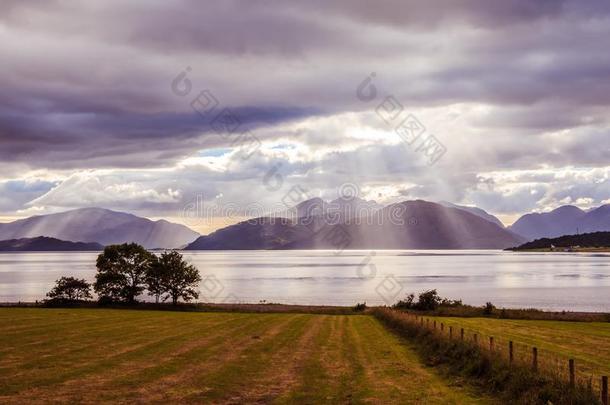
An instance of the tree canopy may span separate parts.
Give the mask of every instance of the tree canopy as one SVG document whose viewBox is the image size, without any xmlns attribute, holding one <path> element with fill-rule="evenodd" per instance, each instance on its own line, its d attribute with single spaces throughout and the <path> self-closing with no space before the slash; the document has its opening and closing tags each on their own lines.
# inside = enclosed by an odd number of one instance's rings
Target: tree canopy
<svg viewBox="0 0 610 405">
<path fill-rule="evenodd" d="M 185 261 L 180 253 L 176 251 L 164 252 L 151 266 L 147 278 L 147 286 L 150 294 L 157 297 L 166 294 L 163 300 L 171 299 L 174 306 L 181 299 L 188 302 L 192 299 L 198 298 L 199 294 L 196 288 L 201 279 L 198 269 Z"/>
<path fill-rule="evenodd" d="M 129 244 L 115 245 L 107 246 L 97 259 L 97 269 L 96 280 L 94 284 L 94 289 L 100 298 L 100 300 L 121 301 L 132 303 L 136 302 L 136 297 L 144 291 L 145 287 L 145 278 L 152 264 L 156 261 L 156 257 L 141 246 L 134 243 Z"/>
<path fill-rule="evenodd" d="M 47 293 L 47 297 L 53 300 L 76 301 L 86 300 L 92 298 L 90 291 L 91 285 L 85 280 L 72 277 L 62 277 L 57 280 L 55 285 L 50 292 Z"/>
</svg>

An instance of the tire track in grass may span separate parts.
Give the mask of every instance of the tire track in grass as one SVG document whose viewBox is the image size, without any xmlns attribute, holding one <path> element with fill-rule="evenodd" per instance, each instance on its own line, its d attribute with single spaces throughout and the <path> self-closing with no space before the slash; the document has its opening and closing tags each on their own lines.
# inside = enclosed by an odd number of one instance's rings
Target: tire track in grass
<svg viewBox="0 0 610 405">
<path fill-rule="evenodd" d="M 194 398 L 200 393 L 206 391 L 205 384 L 209 381 L 205 376 L 222 373 L 223 368 L 231 366 L 241 360 L 248 351 L 255 351 L 252 346 L 260 346 L 264 342 L 273 341 L 282 330 L 290 327 L 297 321 L 299 316 L 279 314 L 271 315 L 252 315 L 248 316 L 258 320 L 255 328 L 230 334 L 212 353 L 204 351 L 194 358 L 187 359 L 183 362 L 175 363 L 171 373 L 142 386 L 138 390 L 138 400 L 147 403 L 152 402 L 185 401 L 184 396 L 190 396 Z M 188 402 L 197 401 L 191 398 Z"/>
<path fill-rule="evenodd" d="M 373 381 L 378 378 L 375 374 L 375 370 L 371 370 L 371 363 L 375 363 L 365 355 L 365 351 L 362 344 L 377 344 L 377 342 L 364 342 L 356 325 L 363 320 L 361 319 L 354 320 L 349 318 L 346 329 L 345 344 L 348 349 L 345 353 L 354 371 L 354 376 L 357 382 L 354 386 L 354 391 L 352 395 L 354 402 L 350 401 L 350 403 L 379 403 L 376 399 L 376 392 Z"/>
<path fill-rule="evenodd" d="M 365 369 L 366 365 L 359 353 L 361 343 L 357 336 L 358 332 L 354 326 L 358 321 L 357 316 L 343 316 L 337 320 L 336 326 L 325 341 L 320 344 L 319 349 L 313 356 L 303 374 L 303 378 L 300 386 L 286 398 L 281 398 L 277 403 L 313 403 L 361 404 L 374 402 L 375 397 Z"/>
<path fill-rule="evenodd" d="M 222 329 L 222 333 L 217 333 L 201 337 L 199 331 L 176 350 L 165 353 L 152 353 L 145 358 L 122 365 L 121 372 L 113 375 L 109 378 L 105 376 L 101 381 L 97 381 L 90 387 L 97 392 L 97 398 L 104 402 L 121 403 L 132 403 L 140 400 L 146 395 L 142 387 L 147 385 L 158 388 L 163 378 L 170 378 L 173 373 L 182 372 L 188 365 L 197 363 L 206 358 L 215 355 L 222 349 L 222 345 L 235 334 L 248 334 L 260 328 L 260 324 L 254 319 L 243 320 L 239 318 L 237 327 L 233 325 L 229 328 L 219 325 Z M 173 385 L 180 384 L 177 380 Z"/>
<path fill-rule="evenodd" d="M 339 321 L 339 317 L 333 317 L 326 320 L 317 334 L 314 339 L 314 344 L 317 349 L 315 352 L 310 354 L 301 368 L 301 372 L 297 383 L 275 399 L 274 403 L 280 404 L 299 403 L 312 403 L 317 396 L 328 397 L 324 394 L 317 395 L 322 388 L 319 384 L 321 379 L 328 380 L 321 363 L 320 357 L 327 352 L 330 340 L 334 338 L 337 331 L 337 325 Z M 324 389 L 325 393 L 328 390 Z"/>
<path fill-rule="evenodd" d="M 315 342 L 321 331 L 322 325 L 330 323 L 330 317 L 326 315 L 318 315 L 309 320 L 304 332 L 295 338 L 292 343 L 279 348 L 269 356 L 267 363 L 262 372 L 255 374 L 253 379 L 245 382 L 245 389 L 241 389 L 224 402 L 230 404 L 245 403 L 266 404 L 274 401 L 297 384 L 304 367 L 304 363 L 317 349 Z"/>
<path fill-rule="evenodd" d="M 348 316 L 334 316 L 331 322 L 327 322 L 324 327 L 316 337 L 314 344 L 316 349 L 307 360 L 303 368 L 299 384 L 274 402 L 280 404 L 307 403 L 352 403 L 357 402 L 354 384 L 357 384 L 357 370 L 349 359 L 349 347 L 347 339 Z"/>
<path fill-rule="evenodd" d="M 402 356 L 396 356 L 395 360 L 396 364 L 390 365 L 387 356 L 392 353 L 391 346 L 382 333 L 377 336 L 372 336 L 370 329 L 374 327 L 371 318 L 363 318 L 362 322 L 357 322 L 357 324 L 352 324 L 350 330 L 356 351 L 357 357 L 361 365 L 364 376 L 365 384 L 369 389 L 367 401 L 378 403 L 381 399 L 394 402 L 399 400 L 402 396 L 403 392 L 406 388 L 398 387 L 391 387 L 392 389 L 388 391 L 386 375 L 389 366 L 396 367 L 396 372 L 400 374 L 405 373 L 401 377 L 406 380 L 408 374 L 406 369 L 408 364 Z"/>
<path fill-rule="evenodd" d="M 370 396 L 370 388 L 366 381 L 366 371 L 364 365 L 359 361 L 357 343 L 355 336 L 356 332 L 354 328 L 354 323 L 358 322 L 359 318 L 346 317 L 344 321 L 345 326 L 342 329 L 342 339 L 340 345 L 341 355 L 347 367 L 347 373 L 343 374 L 341 386 L 344 392 L 344 403 L 354 404 L 364 403 L 366 398 Z"/>
<path fill-rule="evenodd" d="M 274 334 L 274 324 L 268 321 L 275 321 L 277 315 L 264 315 L 256 317 L 252 323 L 236 330 L 223 331 L 222 336 L 214 336 L 214 343 L 202 345 L 198 343 L 194 350 L 182 353 L 169 361 L 148 369 L 144 369 L 132 379 L 114 384 L 110 383 L 112 387 L 126 385 L 133 390 L 134 386 L 139 387 L 133 392 L 137 394 L 137 398 L 146 398 L 146 402 L 158 401 L 171 390 L 179 389 L 184 391 L 193 390 L 191 382 L 202 368 L 209 371 L 221 366 L 223 362 L 228 361 L 233 357 L 238 356 L 241 351 L 245 350 L 259 338 Z M 227 350 L 227 346 L 232 346 L 234 350 Z M 288 318 L 282 322 L 289 322 Z"/>
<path fill-rule="evenodd" d="M 193 386 L 194 391 L 185 396 L 180 396 L 179 401 L 187 403 L 212 403 L 216 404 L 237 403 L 242 404 L 245 400 L 240 399 L 241 393 L 246 392 L 253 381 L 260 381 L 260 377 L 268 370 L 272 363 L 274 354 L 286 347 L 291 348 L 282 355 L 289 355 L 290 351 L 294 349 L 294 344 L 309 325 L 315 321 L 315 315 L 296 314 L 291 316 L 291 321 L 278 327 L 274 336 L 256 341 L 238 356 L 220 365 L 219 369 L 211 373 L 198 374 Z"/>
</svg>

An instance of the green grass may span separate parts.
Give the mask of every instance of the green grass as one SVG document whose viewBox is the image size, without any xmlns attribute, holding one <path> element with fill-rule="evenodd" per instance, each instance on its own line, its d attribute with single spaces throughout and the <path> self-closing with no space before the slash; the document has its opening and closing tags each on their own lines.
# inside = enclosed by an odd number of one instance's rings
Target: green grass
<svg viewBox="0 0 610 405">
<path fill-rule="evenodd" d="M 567 380 L 557 373 L 541 367 L 535 370 L 530 362 L 515 361 L 511 363 L 499 346 L 494 346 L 477 331 L 478 341 L 472 338 L 474 330 L 468 330 L 462 340 L 459 325 L 449 324 L 438 318 L 421 318 L 405 312 L 384 308 L 376 308 L 371 312 L 390 329 L 414 342 L 423 359 L 443 370 L 449 375 L 466 378 L 470 383 L 478 386 L 494 396 L 502 399 L 504 403 L 527 404 L 587 405 L 598 403 L 600 391 L 596 391 L 578 381 L 574 387 L 570 387 Z M 516 359 L 523 353 L 517 353 Z"/>
<path fill-rule="evenodd" d="M 0 403 L 73 403 L 77 402 L 150 403 L 309 403 L 437 403 L 450 404 L 491 403 L 489 399 L 442 377 L 433 369 L 424 367 L 412 347 L 389 332 L 372 316 L 357 315 L 205 313 L 95 309 L 42 309 L 0 308 Z"/>
<path fill-rule="evenodd" d="M 610 323 L 520 320 L 513 320 L 482 318 L 429 317 L 445 324 L 447 329 L 452 324 L 455 333 L 459 333 L 460 328 L 466 328 L 467 338 L 472 339 L 472 333 L 476 332 L 484 336 L 479 340 L 488 339 L 489 335 L 494 337 L 499 350 L 507 350 L 508 341 L 515 341 L 515 357 L 530 359 L 531 354 L 531 347 L 536 346 L 539 351 L 539 359 L 542 364 L 551 363 L 563 373 L 567 372 L 568 359 L 575 359 L 577 373 L 582 377 L 589 375 L 593 377 L 595 383 L 601 375 L 610 375 Z"/>
</svg>

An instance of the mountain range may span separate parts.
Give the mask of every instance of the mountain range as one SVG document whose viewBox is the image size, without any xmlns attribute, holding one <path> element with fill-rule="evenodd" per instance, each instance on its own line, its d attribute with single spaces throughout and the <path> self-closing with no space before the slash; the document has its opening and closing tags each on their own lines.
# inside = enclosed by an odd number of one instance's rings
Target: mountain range
<svg viewBox="0 0 610 405">
<path fill-rule="evenodd" d="M 319 201 L 308 200 L 296 207 L 296 212 L 302 215 L 295 218 L 262 217 L 242 222 L 219 230 L 209 235 L 202 236 L 185 248 L 189 250 L 224 249 L 491 249 L 505 248 L 525 242 L 523 238 L 513 233 L 491 220 L 472 213 L 468 209 L 444 206 L 440 204 L 420 200 L 408 201 L 373 210 L 373 204 L 355 198 L 350 204 L 337 204 L 332 213 L 327 210 L 327 206 Z M 361 212 L 365 215 L 353 215 L 353 207 L 369 207 Z M 317 209 L 302 209 L 314 206 Z"/>
<path fill-rule="evenodd" d="M 434 203 L 421 200 L 403 202 L 386 206 L 358 198 L 340 199 L 328 202 L 314 197 L 271 217 L 254 218 L 216 231 L 208 235 L 202 236 L 185 226 L 163 220 L 153 221 L 130 214 L 99 208 L 85 208 L 54 214 L 35 216 L 8 223 L 0 223 L 0 241 L 6 240 L 6 249 L 50 246 L 47 250 L 54 250 L 58 242 L 65 241 L 67 251 L 70 241 L 104 245 L 136 242 L 149 249 L 164 249 L 185 248 L 190 250 L 273 249 L 408 249 L 498 249 L 511 247 L 540 238 L 551 238 L 578 233 L 610 231 L 610 204 L 586 211 L 573 206 L 564 206 L 547 213 L 526 214 L 508 228 L 494 216 L 478 208 L 458 205 L 447 202 Z M 47 237 L 61 241 L 29 240 L 38 237 Z"/>
<path fill-rule="evenodd" d="M 513 224 L 509 229 L 529 240 L 533 240 L 543 238 L 555 238 L 565 235 L 569 235 L 581 233 L 589 233 L 601 231 L 610 231 L 610 205 L 606 205 L 587 211 L 585 211 L 577 207 L 568 205 L 560 207 L 548 213 L 538 213 L 526 214 Z"/>
<path fill-rule="evenodd" d="M 99 208 L 83 208 L 60 213 L 30 217 L 12 222 L 0 224 L 0 240 L 28 238 L 43 236 L 59 239 L 66 241 L 97 243 L 102 245 L 119 244 L 127 242 L 135 242 L 149 249 L 160 248 L 181 248 L 195 240 L 200 235 L 185 226 L 171 223 L 165 220 L 153 221 L 130 214 Z"/>
</svg>

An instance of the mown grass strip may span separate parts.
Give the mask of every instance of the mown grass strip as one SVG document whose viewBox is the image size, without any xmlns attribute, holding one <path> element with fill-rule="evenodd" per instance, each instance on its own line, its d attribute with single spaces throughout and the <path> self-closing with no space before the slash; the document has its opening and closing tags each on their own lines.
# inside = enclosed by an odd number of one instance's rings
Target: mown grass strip
<svg viewBox="0 0 610 405">
<path fill-rule="evenodd" d="M 270 364 L 274 353 L 297 342 L 299 337 L 314 319 L 311 315 L 288 315 L 289 322 L 282 324 L 276 333 L 266 338 L 262 337 L 246 348 L 238 357 L 221 363 L 221 367 L 211 373 L 204 373 L 197 375 L 196 386 L 203 387 L 198 391 L 181 399 L 186 402 L 210 402 L 214 403 L 226 401 L 230 399 L 239 402 L 240 392 L 244 391 L 260 374 L 265 372 Z"/>
<path fill-rule="evenodd" d="M 42 402 L 63 403 L 107 402 L 112 403 L 308 403 L 315 404 L 338 403 L 424 403 L 431 398 L 440 403 L 488 403 L 486 399 L 450 387 L 439 376 L 422 366 L 414 352 L 397 337 L 387 332 L 377 320 L 365 315 L 256 314 L 143 311 L 94 309 L 38 310 L 43 315 L 14 337 L 12 345 L 19 356 L 0 361 L 5 366 L 0 372 L 0 403 L 13 404 Z M 51 326 L 58 320 L 45 346 L 45 334 L 28 339 L 28 331 L 37 331 L 36 322 Z M 80 323 L 62 323 L 73 316 L 82 318 Z M 0 309 L 1 314 L 13 309 Z"/>
<path fill-rule="evenodd" d="M 64 358 L 59 361 L 51 356 L 42 357 L 37 356 L 19 366 L 20 375 L 15 376 L 14 372 L 6 376 L 4 383 L 0 379 L 0 393 L 5 395 L 13 394 L 32 387 L 38 392 L 47 386 L 54 386 L 59 383 L 63 384 L 72 380 L 77 380 L 81 382 L 89 375 L 95 375 L 95 380 L 105 373 L 116 374 L 123 363 L 133 362 L 146 355 L 154 357 L 174 347 L 178 347 L 201 333 L 199 329 L 192 326 L 193 320 L 188 317 L 178 317 L 174 319 L 155 318 L 155 320 L 166 320 L 159 325 L 155 325 L 151 319 L 139 321 L 148 322 L 147 326 L 156 326 L 149 330 L 144 329 L 136 323 L 130 328 L 126 328 L 121 333 L 112 335 L 101 331 L 97 338 L 93 337 L 98 343 L 95 349 L 82 352 L 77 351 L 73 352 L 71 357 Z M 231 322 L 238 324 L 244 321 L 238 316 L 229 319 L 216 315 L 208 325 L 212 326 L 216 323 Z M 62 344 L 71 346 L 75 344 L 75 340 L 67 340 Z M 57 345 L 48 347 L 56 349 Z M 205 314 L 199 316 L 205 319 Z"/>
<path fill-rule="evenodd" d="M 174 395 L 181 396 L 197 390 L 197 380 L 202 372 L 209 372 L 215 368 L 221 366 L 228 357 L 237 355 L 248 348 L 254 341 L 253 336 L 266 335 L 277 320 L 274 316 L 266 315 L 263 320 L 250 317 L 246 319 L 234 319 L 222 325 L 217 326 L 207 333 L 200 333 L 201 337 L 192 339 L 185 344 L 178 353 L 166 350 L 160 353 L 151 353 L 131 367 L 127 368 L 127 372 L 105 382 L 103 386 L 110 395 L 103 396 L 104 400 L 123 399 L 135 399 L 155 401 Z"/>
</svg>

